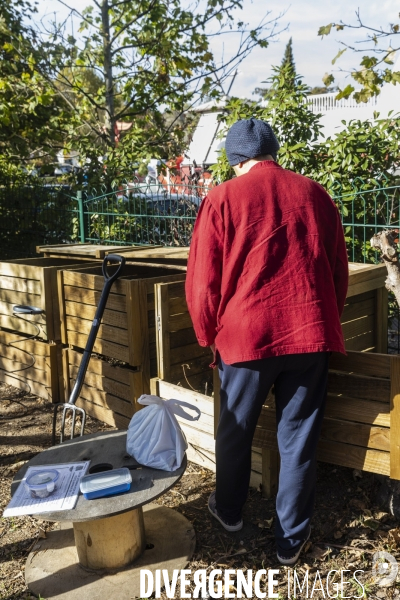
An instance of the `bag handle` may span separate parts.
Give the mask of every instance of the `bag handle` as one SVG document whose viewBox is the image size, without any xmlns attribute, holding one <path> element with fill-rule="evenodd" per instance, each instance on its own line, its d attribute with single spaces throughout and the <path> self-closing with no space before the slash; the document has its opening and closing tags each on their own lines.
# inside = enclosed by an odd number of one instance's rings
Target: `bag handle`
<svg viewBox="0 0 400 600">
<path fill-rule="evenodd" d="M 196 421 L 200 419 L 201 413 L 200 409 L 197 407 L 192 405 L 187 402 L 179 400 L 174 399 L 170 399 L 165 401 L 167 408 L 173 413 L 189 421 Z M 197 414 L 196 416 L 192 416 L 185 412 L 182 408 L 182 406 L 196 412 Z"/>
</svg>

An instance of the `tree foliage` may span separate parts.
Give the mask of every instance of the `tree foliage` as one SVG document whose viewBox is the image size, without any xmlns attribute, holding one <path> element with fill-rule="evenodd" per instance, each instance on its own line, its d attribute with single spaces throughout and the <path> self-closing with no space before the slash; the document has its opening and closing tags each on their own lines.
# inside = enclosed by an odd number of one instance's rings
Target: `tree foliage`
<svg viewBox="0 0 400 600">
<path fill-rule="evenodd" d="M 319 28 L 318 35 L 322 38 L 330 34 L 334 31 L 339 32 L 345 30 L 358 30 L 364 35 L 363 39 L 357 41 L 354 46 L 341 41 L 342 47 L 332 61 L 334 65 L 342 54 L 348 50 L 363 54 L 360 65 L 351 71 L 352 79 L 362 88 L 355 93 L 355 87 L 351 84 L 347 85 L 343 90 L 339 90 L 337 99 L 346 98 L 353 94 L 357 102 L 366 102 L 370 97 L 379 95 L 381 87 L 384 83 L 391 83 L 395 85 L 400 82 L 400 71 L 393 71 L 392 67 L 396 53 L 400 48 L 400 22 L 391 23 L 386 27 L 376 27 L 363 23 L 359 9 L 356 13 L 356 21 L 353 25 L 341 21 L 337 23 L 333 22 Z M 334 80 L 333 74 L 327 74 L 324 79 L 325 85 L 330 85 Z"/>
<path fill-rule="evenodd" d="M 55 52 L 51 66 L 56 70 L 58 90 L 73 112 L 67 136 L 68 145 L 78 150 L 82 158 L 89 158 L 94 169 L 98 169 L 97 159 L 100 154 L 106 156 L 107 175 L 114 177 L 129 173 L 136 161 L 153 157 L 167 158 L 179 154 L 190 123 L 182 117 L 199 97 L 217 98 L 220 94 L 223 81 L 233 73 L 237 66 L 256 46 L 267 47 L 269 38 L 276 34 L 277 20 L 264 18 L 258 27 L 249 30 L 243 22 L 234 23 L 232 13 L 242 8 L 241 0 L 209 0 L 204 4 L 183 8 L 179 0 L 172 0 L 167 3 L 162 0 L 92 0 L 91 4 L 81 12 L 71 9 L 81 20 L 79 39 L 69 34 L 68 25 L 59 28 L 55 23 L 52 28 L 53 43 L 64 49 L 62 62 Z M 239 45 L 233 55 L 218 63 L 210 48 L 210 36 L 227 34 L 233 28 L 240 33 Z M 101 83 L 96 90 L 88 89 L 87 73 L 95 74 Z M 122 135 L 117 131 L 126 123 L 127 131 Z"/>
<path fill-rule="evenodd" d="M 29 158 L 33 152 L 48 156 L 53 154 L 62 147 L 64 119 L 65 115 L 63 103 L 58 96 L 49 81 L 51 74 L 47 69 L 46 46 L 41 44 L 30 27 L 26 25 L 27 17 L 34 15 L 35 9 L 29 2 L 18 0 L 0 0 L 0 117 L 2 125 L 0 131 L 0 173 L 4 176 L 16 176 L 22 172 L 20 168 Z"/>
<path fill-rule="evenodd" d="M 238 98 L 232 98 L 226 106 L 221 118 L 225 126 L 223 133 L 237 120 L 255 117 L 269 122 L 274 130 L 281 145 L 278 155 L 278 162 L 284 167 L 313 178 L 334 193 L 339 190 L 343 193 L 354 190 L 354 182 L 363 180 L 363 188 L 371 188 L 377 185 L 382 176 L 387 180 L 395 180 L 395 170 L 398 163 L 398 149 L 400 145 L 400 115 L 391 115 L 386 119 L 380 119 L 377 112 L 371 121 L 352 120 L 344 124 L 343 130 L 333 137 L 323 138 L 323 127 L 320 114 L 313 113 L 307 105 L 308 89 L 303 83 L 300 76 L 296 76 L 294 89 L 286 76 L 287 66 L 274 67 L 274 74 L 271 80 L 271 96 L 267 106 L 263 107 L 259 103 L 246 101 Z M 225 154 L 221 153 L 214 171 L 219 181 L 224 181 L 233 175 Z"/>
</svg>

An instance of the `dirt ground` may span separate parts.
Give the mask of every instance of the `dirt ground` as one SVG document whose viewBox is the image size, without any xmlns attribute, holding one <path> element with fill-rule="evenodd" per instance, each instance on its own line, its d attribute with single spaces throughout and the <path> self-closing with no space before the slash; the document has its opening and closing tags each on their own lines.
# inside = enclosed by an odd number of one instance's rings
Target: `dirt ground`
<svg viewBox="0 0 400 600">
<path fill-rule="evenodd" d="M 395 519 L 374 504 L 374 497 L 381 483 L 373 475 L 319 463 L 317 499 L 311 539 L 296 566 L 297 579 L 302 583 L 308 571 L 310 586 L 308 594 L 297 591 L 297 598 L 317 598 L 334 597 L 400 598 L 400 576 L 388 587 L 380 587 L 372 572 L 374 552 L 387 551 L 398 561 L 400 557 L 400 529 Z M 214 473 L 190 463 L 187 471 L 178 485 L 158 501 L 182 513 L 192 522 L 196 532 L 197 541 L 194 556 L 187 568 L 193 572 L 197 569 L 226 569 L 241 570 L 280 569 L 277 591 L 280 599 L 293 597 L 293 586 L 288 594 L 287 579 L 288 573 L 293 583 L 293 570 L 281 567 L 276 560 L 273 535 L 274 519 L 274 500 L 263 499 L 259 490 L 251 489 L 244 513 L 245 526 L 241 532 L 228 534 L 209 514 L 207 508 L 208 495 L 214 488 Z M 0 508 L 2 513 L 10 498 L 10 485 L 13 477 L 24 462 L 51 444 L 52 405 L 38 398 L 0 383 L 0 440 L 2 447 L 0 462 Z M 52 524 L 29 517 L 21 518 L 2 518 L 0 525 L 0 600 L 26 600 L 32 598 L 24 582 L 24 566 L 30 550 L 38 538 L 45 537 Z M 110 428 L 100 422 L 89 418 L 86 432 L 93 432 Z M 350 580 L 338 594 L 334 585 L 341 577 L 340 571 L 346 569 L 344 581 Z M 362 570 L 356 576 L 362 585 L 358 585 L 353 576 L 355 570 Z M 231 589 L 234 598 L 236 590 L 234 579 Z M 327 592 L 326 582 L 329 570 L 331 573 Z M 175 598 L 181 598 L 179 591 Z"/>
</svg>

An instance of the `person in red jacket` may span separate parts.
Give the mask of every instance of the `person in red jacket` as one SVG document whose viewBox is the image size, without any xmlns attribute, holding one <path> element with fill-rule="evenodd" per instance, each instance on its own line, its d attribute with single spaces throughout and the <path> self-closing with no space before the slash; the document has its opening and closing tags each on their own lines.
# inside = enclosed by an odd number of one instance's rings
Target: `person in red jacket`
<svg viewBox="0 0 400 600">
<path fill-rule="evenodd" d="M 227 531 L 236 531 L 242 528 L 242 509 L 247 497 L 251 467 L 251 443 L 262 406 L 272 385 L 275 391 L 278 444 L 281 462 L 276 508 L 277 514 L 275 533 L 278 560 L 283 564 L 294 564 L 310 534 L 310 523 L 314 507 L 316 468 L 316 450 L 325 406 L 329 356 L 332 351 L 345 353 L 340 317 L 344 307 L 348 282 L 348 262 L 343 230 L 338 210 L 325 190 L 316 182 L 279 166 L 275 160 L 279 144 L 269 124 L 253 118 L 236 122 L 228 132 L 225 147 L 229 163 L 233 166 L 236 177 L 212 189 L 201 204 L 190 247 L 186 284 L 186 297 L 195 332 L 200 346 L 212 346 L 221 381 L 221 407 L 216 439 L 216 489 L 209 498 L 209 510 Z"/>
</svg>

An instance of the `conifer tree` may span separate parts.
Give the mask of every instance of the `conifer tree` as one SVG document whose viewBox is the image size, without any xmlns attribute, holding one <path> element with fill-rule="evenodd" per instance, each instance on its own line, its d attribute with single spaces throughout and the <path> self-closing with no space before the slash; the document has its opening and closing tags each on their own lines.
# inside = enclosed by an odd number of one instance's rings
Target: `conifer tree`
<svg viewBox="0 0 400 600">
<path fill-rule="evenodd" d="M 293 71 L 294 75 L 296 74 L 296 69 L 294 59 L 292 44 L 292 37 L 291 37 L 288 42 L 285 49 L 284 56 L 282 62 L 282 66 L 288 65 Z"/>
</svg>

